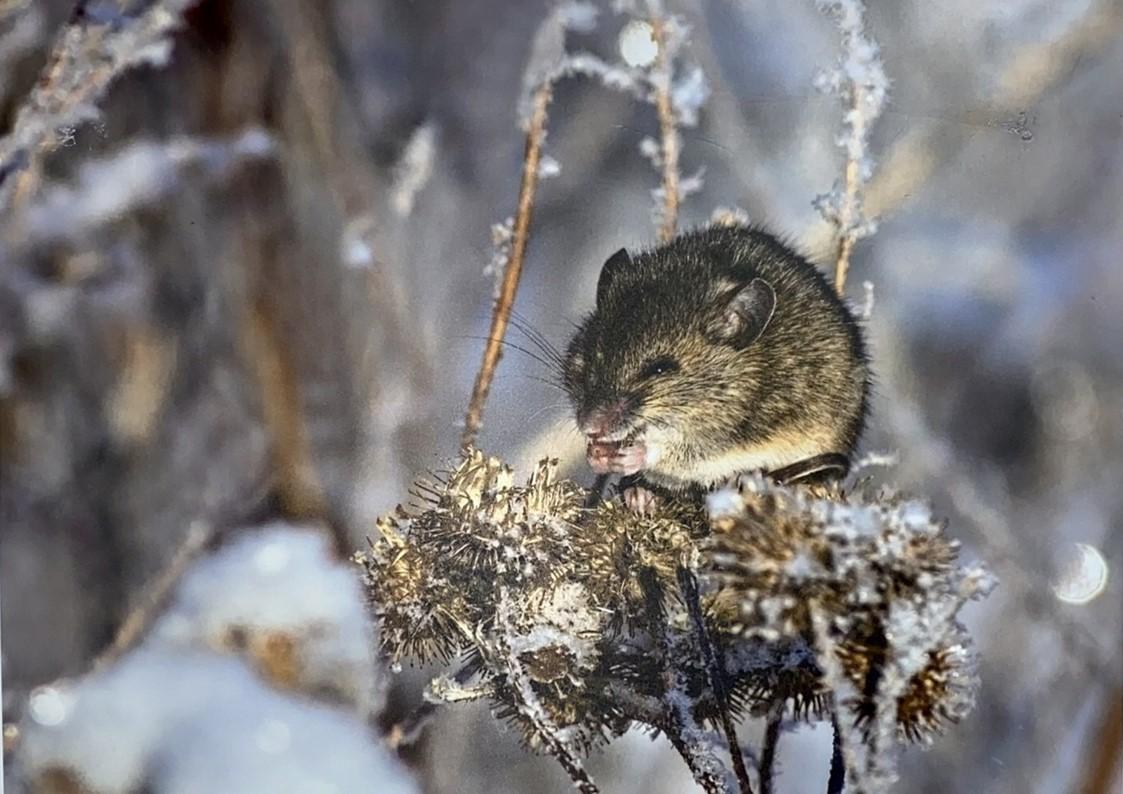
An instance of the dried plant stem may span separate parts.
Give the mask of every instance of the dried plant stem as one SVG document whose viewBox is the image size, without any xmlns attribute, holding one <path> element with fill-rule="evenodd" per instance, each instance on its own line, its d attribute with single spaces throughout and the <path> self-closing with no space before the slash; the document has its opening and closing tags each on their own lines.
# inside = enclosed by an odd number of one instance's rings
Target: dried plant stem
<svg viewBox="0 0 1123 794">
<path fill-rule="evenodd" d="M 43 158 L 61 146 L 68 138 L 63 130 L 72 129 L 96 116 L 95 104 L 119 75 L 142 63 L 162 64 L 166 59 L 170 36 L 179 25 L 191 0 L 160 0 L 147 4 L 135 14 L 120 12 L 112 24 L 92 21 L 86 14 L 87 0 L 79 0 L 75 5 L 70 19 L 60 33 L 35 88 L 16 113 L 11 132 L 0 140 L 0 210 L 20 209 L 36 191 L 42 174 Z"/>
<path fill-rule="evenodd" d="M 672 66 L 667 49 L 667 32 L 665 19 L 655 15 L 650 21 L 654 41 L 657 49 L 654 69 L 655 85 L 655 102 L 660 128 L 660 157 L 662 170 L 663 204 L 657 238 L 662 242 L 670 241 L 676 232 L 680 193 L 679 174 L 680 141 L 677 125 L 677 119 L 671 95 Z"/>
<path fill-rule="evenodd" d="M 209 545 L 215 536 L 213 528 L 209 524 L 194 522 L 189 528 L 186 536 L 167 565 L 146 588 L 138 603 L 124 619 L 110 644 L 93 663 L 96 670 L 114 662 L 137 644 L 147 632 L 156 617 L 163 609 L 172 590 L 189 567 Z"/>
<path fill-rule="evenodd" d="M 661 703 L 661 714 L 652 717 L 650 724 L 658 725 L 689 768 L 696 783 L 708 794 L 732 794 L 739 788 L 743 794 L 752 794 L 751 784 L 746 780 L 733 780 L 719 758 L 697 737 L 698 727 L 688 709 L 672 702 L 667 695 L 680 687 L 679 672 L 669 667 L 662 672 L 663 685 L 666 691 Z M 640 573 L 640 583 L 645 595 L 648 631 L 661 648 L 661 656 L 664 660 L 675 658 L 667 628 L 659 586 L 654 572 L 649 568 Z"/>
<path fill-rule="evenodd" d="M 828 782 L 827 794 L 842 794 L 845 784 L 846 771 L 841 732 L 837 714 L 832 714 L 831 724 L 833 733 L 832 746 L 832 754 Z"/>
<path fill-rule="evenodd" d="M 1109 690 L 1108 697 L 1098 731 L 1099 741 L 1090 749 L 1088 762 L 1084 766 L 1086 771 L 1084 779 L 1079 790 L 1080 794 L 1107 794 L 1111 789 L 1113 780 L 1117 780 L 1121 769 L 1120 759 L 1123 755 L 1123 687 L 1116 686 Z"/>
<path fill-rule="evenodd" d="M 730 713 L 729 688 L 726 681 L 723 661 L 719 658 L 718 650 L 711 641 L 701 608 L 697 581 L 693 574 L 684 566 L 679 566 L 677 573 L 681 592 L 691 616 L 706 666 L 709 680 L 716 701 L 722 727 L 728 743 L 734 771 L 742 791 L 746 794 L 751 794 L 752 786 L 737 737 L 734 723 Z"/>
<path fill-rule="evenodd" d="M 518 287 L 525 258 L 536 190 L 538 181 L 542 147 L 546 132 L 547 112 L 552 96 L 552 83 L 544 82 L 535 89 L 532 99 L 532 107 L 527 129 L 523 168 L 510 253 L 504 272 L 499 294 L 494 306 L 491 323 L 481 365 L 476 378 L 466 414 L 465 425 L 461 440 L 462 450 L 472 446 L 480 429 L 484 407 L 498 362 Z"/>
<path fill-rule="evenodd" d="M 326 500 L 313 465 L 301 409 L 297 375 L 280 338 L 275 308 L 263 294 L 253 303 L 248 320 L 247 341 L 255 367 L 263 408 L 265 423 L 272 439 L 276 485 L 282 508 L 287 515 L 302 518 L 321 518 L 326 516 Z"/>
<path fill-rule="evenodd" d="M 761 749 L 759 774 L 760 776 L 761 794 L 772 794 L 774 787 L 774 774 L 776 753 L 781 733 L 783 712 L 781 707 L 769 715 Z"/>
<path fill-rule="evenodd" d="M 1003 119 L 1040 101 L 1043 97 L 1080 73 L 1075 67 L 1082 60 L 1089 60 L 1116 40 L 1123 23 L 1123 6 L 1114 0 L 1101 0 L 1090 8 L 1059 37 L 1024 47 L 1015 54 L 999 73 L 995 95 L 987 98 L 985 111 L 969 114 L 984 119 L 983 126 L 1001 129 Z M 900 138 L 882 160 L 877 172 L 865 186 L 862 204 L 871 217 L 885 217 L 902 206 L 913 196 L 921 194 L 921 189 L 948 160 L 961 151 L 963 136 L 956 125 L 931 124 L 918 127 Z M 836 237 L 837 229 L 833 223 L 825 220 L 808 235 L 811 250 L 828 251 Z"/>
<path fill-rule="evenodd" d="M 856 225 L 861 222 L 859 190 L 861 182 L 859 161 L 848 156 L 844 171 L 842 203 L 839 208 L 838 227 L 840 236 L 838 241 L 835 260 L 835 286 L 837 293 L 842 297 L 845 293 L 845 288 L 852 252 L 858 237 L 855 231 Z M 860 117 L 857 108 L 861 92 L 858 86 L 851 85 L 851 112 L 854 117 Z"/>
</svg>

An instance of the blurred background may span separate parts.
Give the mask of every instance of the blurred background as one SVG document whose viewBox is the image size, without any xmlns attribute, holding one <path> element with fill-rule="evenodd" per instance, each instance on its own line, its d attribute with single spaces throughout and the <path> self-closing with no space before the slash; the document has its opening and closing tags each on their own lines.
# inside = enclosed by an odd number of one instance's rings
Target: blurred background
<svg viewBox="0 0 1123 794">
<path fill-rule="evenodd" d="M 113 81 L 92 120 L 55 131 L 61 144 L 45 158 L 41 184 L 0 220 L 0 573 L 5 723 L 19 719 L 34 687 L 87 670 L 151 580 L 166 567 L 194 524 L 221 528 L 277 518 L 324 521 L 340 553 L 362 547 L 378 515 L 407 500 L 410 479 L 452 458 L 490 318 L 492 227 L 514 214 L 524 141 L 515 115 L 532 38 L 552 6 L 544 0 L 202 0 L 188 9 L 165 66 L 143 64 Z M 969 559 L 985 560 L 1002 581 L 994 596 L 965 610 L 983 677 L 977 711 L 928 749 L 905 753 L 902 792 L 1119 792 L 1123 685 L 1123 531 L 1123 2 L 1111 0 L 870 0 L 867 33 L 879 43 L 892 94 L 871 141 L 877 167 L 865 197 L 880 230 L 857 244 L 848 292 L 859 305 L 870 281 L 875 299 L 868 327 L 878 382 L 866 452 L 896 452 L 898 462 L 875 476 L 933 500 Z M 839 31 L 812 3 L 786 0 L 667 0 L 691 29 L 683 60 L 700 64 L 711 92 L 696 127 L 683 129 L 683 174 L 703 173 L 703 189 L 683 202 L 681 226 L 705 223 L 717 207 L 735 207 L 827 262 L 833 233 L 811 205 L 841 175 L 840 102 L 813 89 L 814 75 L 837 60 Z M 559 348 L 591 302 L 600 265 L 614 249 L 654 243 L 651 190 L 660 184 L 639 143 L 659 131 L 653 107 L 587 79 L 565 79 L 556 89 L 545 152 L 561 167 L 541 182 L 517 312 Z M 552 759 L 529 756 L 483 707 L 446 710 L 406 755 L 427 792 L 568 791 L 570 784 Z M 526 472 L 534 459 L 554 454 L 587 480 L 564 398 L 535 359 L 506 351 L 478 443 Z M 0 131 L 12 128 L 74 6 L 62 0 L 0 1 Z M 692 791 L 688 774 L 663 742 L 629 734 L 591 762 L 606 792 Z M 802 725 L 781 743 L 780 792 L 824 790 L 831 732 Z M 594 30 L 572 36 L 569 46 L 616 60 L 626 16 L 605 7 Z M 417 702 L 429 671 L 406 670 L 393 682 L 386 720 Z M 89 3 L 95 21 L 112 3 Z"/>
</svg>

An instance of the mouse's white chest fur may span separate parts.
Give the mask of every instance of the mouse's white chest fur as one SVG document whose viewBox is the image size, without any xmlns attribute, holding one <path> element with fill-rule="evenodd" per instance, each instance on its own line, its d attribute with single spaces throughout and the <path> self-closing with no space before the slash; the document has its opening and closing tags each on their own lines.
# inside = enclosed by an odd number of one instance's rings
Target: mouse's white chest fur
<svg viewBox="0 0 1123 794">
<path fill-rule="evenodd" d="M 740 474 L 756 470 L 774 470 L 831 451 L 833 440 L 803 433 L 777 433 L 764 442 L 737 448 L 712 456 L 686 462 L 677 460 L 674 455 L 660 455 L 642 475 L 653 484 L 676 490 L 692 485 L 712 486 L 723 483 Z"/>
</svg>

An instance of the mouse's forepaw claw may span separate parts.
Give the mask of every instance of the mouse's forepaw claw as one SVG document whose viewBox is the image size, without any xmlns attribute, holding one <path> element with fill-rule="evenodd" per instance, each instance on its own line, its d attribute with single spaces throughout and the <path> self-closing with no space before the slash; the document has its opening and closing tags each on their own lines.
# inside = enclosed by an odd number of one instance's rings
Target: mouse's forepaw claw
<svg viewBox="0 0 1123 794">
<path fill-rule="evenodd" d="M 653 492 L 637 484 L 624 489 L 623 494 L 625 505 L 633 512 L 641 516 L 652 516 L 662 500 Z"/>
</svg>

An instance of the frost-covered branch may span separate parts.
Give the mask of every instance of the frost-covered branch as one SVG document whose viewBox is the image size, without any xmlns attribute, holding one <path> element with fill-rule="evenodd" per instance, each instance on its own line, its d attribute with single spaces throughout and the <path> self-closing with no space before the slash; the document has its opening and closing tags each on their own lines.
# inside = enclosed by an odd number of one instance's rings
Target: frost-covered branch
<svg viewBox="0 0 1123 794">
<path fill-rule="evenodd" d="M 653 16 L 651 20 L 651 34 L 656 46 L 656 57 L 652 72 L 652 80 L 660 130 L 660 143 L 659 156 L 662 173 L 662 204 L 658 234 L 660 241 L 665 242 L 673 238 L 676 230 L 680 196 L 679 154 L 682 140 L 677 128 L 677 116 L 671 99 L 671 86 L 673 75 L 667 20 L 660 16 Z"/>
<path fill-rule="evenodd" d="M 873 161 L 868 151 L 870 132 L 885 104 L 889 83 L 881 63 L 877 45 L 866 36 L 863 0 L 817 0 L 819 7 L 834 17 L 841 33 L 843 53 L 836 67 L 817 76 L 816 85 L 820 90 L 840 95 L 845 109 L 839 144 L 847 153 L 841 184 L 836 183 L 831 193 L 818 196 L 814 203 L 826 219 L 836 225 L 835 287 L 843 295 L 854 243 L 876 231 L 876 221 L 863 213 L 861 190 L 873 174 Z"/>
<path fill-rule="evenodd" d="M 695 127 L 702 106 L 708 98 L 710 90 L 702 69 L 696 64 L 682 65 L 680 57 L 690 30 L 681 18 L 667 12 L 662 0 L 645 0 L 642 11 L 635 2 L 617 2 L 614 7 L 631 18 L 620 33 L 619 46 L 622 61 L 612 61 L 590 52 L 566 53 L 551 70 L 538 70 L 558 77 L 576 75 L 596 80 L 608 88 L 654 106 L 659 124 L 659 140 L 647 137 L 640 141 L 640 152 L 660 174 L 660 186 L 652 191 L 654 201 L 653 218 L 660 241 L 674 236 L 682 200 L 702 189 L 703 170 L 685 177 L 681 175 L 682 127 Z"/>
<path fill-rule="evenodd" d="M 182 188 L 185 179 L 199 177 L 207 181 L 223 181 L 248 165 L 269 160 L 276 155 L 276 142 L 265 130 L 254 127 L 228 139 L 216 139 L 187 136 L 170 138 L 164 141 L 140 140 L 108 155 L 82 164 L 75 179 L 65 184 L 46 183 L 36 200 L 24 207 L 20 244 L 30 246 L 62 240 L 81 240 L 104 226 L 164 200 Z"/>
<path fill-rule="evenodd" d="M 662 0 L 646 0 L 643 18 L 636 17 L 623 29 L 620 39 L 621 54 L 630 72 L 629 81 L 605 79 L 623 70 L 619 67 L 604 70 L 600 78 L 611 87 L 639 87 L 639 96 L 655 106 L 659 125 L 659 141 L 645 137 L 640 144 L 640 151 L 661 174 L 661 186 L 653 191 L 655 206 L 653 215 L 660 240 L 665 242 L 675 235 L 681 200 L 702 189 L 702 171 L 683 178 L 680 164 L 682 144 L 679 128 L 697 125 L 699 110 L 709 96 L 709 88 L 700 66 L 680 68 L 679 57 L 690 30 L 679 17 L 666 12 Z M 632 4 L 623 4 L 633 14 L 638 13 Z"/>
<path fill-rule="evenodd" d="M 680 566 L 677 572 L 680 594 L 689 617 L 706 671 L 708 682 L 713 692 L 718 721 L 724 733 L 731 757 L 734 772 L 742 794 L 752 794 L 752 787 L 731 713 L 730 693 L 724 661 L 720 650 L 712 640 L 703 613 L 697 580 L 693 572 L 684 566 Z"/>
<path fill-rule="evenodd" d="M 170 36 L 180 24 L 183 14 L 195 0 L 157 0 L 140 5 L 141 10 L 134 14 L 105 4 L 79 3 L 70 21 L 64 28 L 33 91 L 17 112 L 11 132 L 0 141 L 0 214 L 13 204 L 25 202 L 37 188 L 44 157 L 69 140 L 79 125 L 98 116 L 97 104 L 115 78 L 141 64 L 165 65 L 171 50 Z"/>
<path fill-rule="evenodd" d="M 560 2 L 538 29 L 523 78 L 523 90 L 518 107 L 520 124 L 526 135 L 522 173 L 516 213 L 512 222 L 493 227 L 497 255 L 489 266 L 497 275 L 502 272 L 493 309 L 491 322 L 480 367 L 476 377 L 466 413 L 461 445 L 466 449 L 473 444 L 480 428 L 484 407 L 499 359 L 520 279 L 528 242 L 537 184 L 542 174 L 543 156 L 542 151 L 546 135 L 547 111 L 552 98 L 554 82 L 567 72 L 565 41 L 569 29 L 587 30 L 595 20 L 596 10 L 591 4 L 578 2 Z"/>
<path fill-rule="evenodd" d="M 663 667 L 659 672 L 664 689 L 662 693 L 662 712 L 656 724 L 662 727 L 674 747 L 686 764 L 698 785 L 709 794 L 751 794 L 751 784 L 743 772 L 743 762 L 736 744 L 729 744 L 730 755 L 741 761 L 736 775 L 729 769 L 717 753 L 720 742 L 713 740 L 698 722 L 694 714 L 694 704 L 689 692 L 691 680 L 684 670 L 680 669 L 684 651 L 689 655 L 690 649 L 675 636 L 664 615 L 661 602 L 664 596 L 658 591 L 655 577 L 641 575 L 641 581 L 648 591 L 649 631 L 655 639 Z"/>
</svg>

